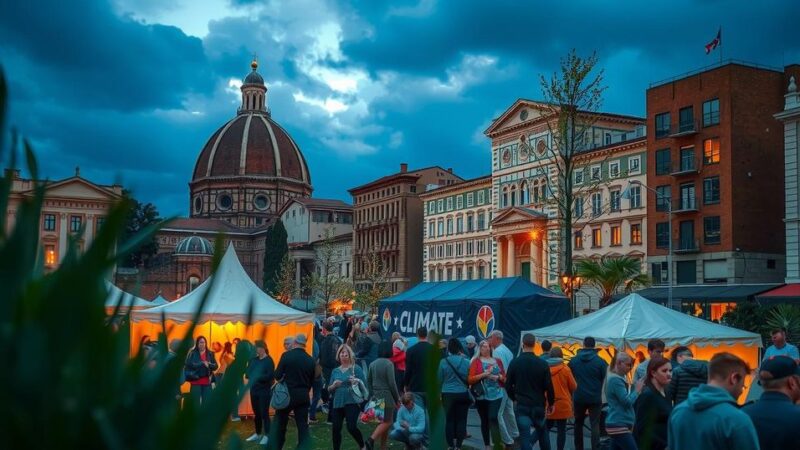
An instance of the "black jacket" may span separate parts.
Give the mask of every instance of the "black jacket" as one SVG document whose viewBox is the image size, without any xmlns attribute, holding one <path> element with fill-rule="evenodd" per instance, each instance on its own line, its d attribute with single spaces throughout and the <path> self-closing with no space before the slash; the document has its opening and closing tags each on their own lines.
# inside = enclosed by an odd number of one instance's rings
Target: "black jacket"
<svg viewBox="0 0 800 450">
<path fill-rule="evenodd" d="M 687 399 L 690 390 L 697 386 L 706 383 L 708 378 L 708 362 L 699 360 L 689 359 L 674 368 L 671 381 L 667 391 L 667 396 L 675 406 Z"/>
<path fill-rule="evenodd" d="M 206 357 L 209 363 L 209 367 L 206 367 L 201 358 L 200 353 L 197 349 L 193 349 L 187 356 L 185 368 L 196 372 L 199 377 L 211 376 L 218 368 L 218 365 L 215 359 L 214 353 L 210 350 L 206 350 Z"/>
<path fill-rule="evenodd" d="M 762 450 L 795 450 L 800 449 L 800 440 L 797 436 L 797 427 L 800 422 L 800 407 L 794 405 L 789 397 L 782 393 L 768 391 L 763 393 L 759 400 L 742 408 L 745 413 L 750 417 L 755 427 Z"/>
<path fill-rule="evenodd" d="M 672 403 L 667 397 L 663 396 L 658 392 L 647 386 L 645 386 L 635 402 L 635 410 L 636 418 L 634 428 L 634 436 L 639 448 L 643 449 L 660 450 L 665 450 L 667 447 L 667 433 L 669 417 L 672 410 Z"/>
<path fill-rule="evenodd" d="M 309 393 L 315 378 L 315 363 L 312 357 L 308 355 L 304 349 L 300 348 L 295 348 L 284 353 L 281 358 L 275 371 L 275 379 L 279 381 L 284 380 L 290 395 L 290 406 L 301 406 L 310 404 Z"/>
<path fill-rule="evenodd" d="M 331 332 L 321 340 L 320 347 L 320 366 L 327 369 L 333 369 L 339 366 L 337 359 L 337 351 L 342 342 L 340 338 Z"/>
<path fill-rule="evenodd" d="M 377 359 L 378 352 L 378 348 L 381 342 L 380 335 L 376 332 L 370 331 L 364 335 L 361 344 L 360 350 L 356 357 L 360 359 L 363 359 L 367 366 Z"/>
<path fill-rule="evenodd" d="M 608 368 L 608 364 L 597 355 L 597 349 L 584 348 L 579 350 L 575 357 L 571 359 L 568 365 L 573 374 L 577 384 L 577 388 L 573 396 L 574 402 L 586 404 L 601 404 L 602 400 L 603 382 L 606 376 Z"/>
<path fill-rule="evenodd" d="M 425 367 L 429 357 L 429 352 L 433 350 L 433 345 L 426 341 L 422 341 L 410 347 L 406 353 L 406 368 L 404 376 L 403 386 L 409 391 L 414 392 L 426 392 L 424 378 Z"/>
<path fill-rule="evenodd" d="M 509 398 L 521 405 L 532 407 L 543 407 L 555 404 L 555 395 L 548 363 L 531 352 L 523 352 L 516 358 L 512 360 L 506 372 L 506 380 L 505 385 Z"/>
<path fill-rule="evenodd" d="M 268 393 L 274 381 L 274 373 L 275 369 L 274 362 L 268 354 L 265 358 L 261 359 L 254 357 L 248 362 L 245 375 L 250 382 L 250 387 L 251 393 L 257 393 L 259 394 Z"/>
</svg>

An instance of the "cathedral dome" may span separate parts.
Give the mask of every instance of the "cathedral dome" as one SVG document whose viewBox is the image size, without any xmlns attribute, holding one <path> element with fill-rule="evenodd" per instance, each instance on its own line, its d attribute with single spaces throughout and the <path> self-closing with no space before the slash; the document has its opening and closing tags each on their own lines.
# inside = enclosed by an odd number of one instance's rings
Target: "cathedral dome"
<svg viewBox="0 0 800 450">
<path fill-rule="evenodd" d="M 174 253 L 177 255 L 199 255 L 208 256 L 213 255 L 214 249 L 210 241 L 202 237 L 196 236 L 190 236 L 182 239 L 177 245 Z"/>
</svg>

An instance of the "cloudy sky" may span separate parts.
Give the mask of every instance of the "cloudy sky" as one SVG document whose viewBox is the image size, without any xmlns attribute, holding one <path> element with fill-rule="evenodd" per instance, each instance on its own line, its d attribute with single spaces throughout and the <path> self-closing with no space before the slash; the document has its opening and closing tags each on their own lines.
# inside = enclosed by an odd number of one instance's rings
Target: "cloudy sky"
<svg viewBox="0 0 800 450">
<path fill-rule="evenodd" d="M 490 172 L 490 146 L 482 130 L 518 98 L 541 98 L 538 76 L 556 70 L 559 59 L 572 47 L 584 56 L 596 50 L 606 74 L 605 111 L 643 116 L 645 90 L 650 83 L 716 62 L 719 55 L 705 56 L 703 48 L 723 26 L 723 56 L 777 67 L 800 62 L 800 33 L 794 4 L 782 1 L 675 1 L 667 2 L 611 1 L 359 0 L 338 2 L 321 0 L 101 0 L 73 2 L 44 0 L 0 2 L 0 63 L 11 83 L 10 123 L 34 143 L 44 174 L 52 179 L 68 177 L 80 166 L 82 175 L 98 183 L 122 182 L 142 200 L 156 203 L 163 215 L 188 214 L 188 183 L 199 151 L 212 132 L 234 115 L 240 101 L 238 83 L 247 74 L 252 53 L 256 53 L 268 88 L 272 116 L 292 134 L 308 160 L 317 197 L 349 199 L 346 189 L 397 170 L 399 162 L 407 162 L 412 168 L 433 165 L 449 166 L 466 179 Z"/>
</svg>

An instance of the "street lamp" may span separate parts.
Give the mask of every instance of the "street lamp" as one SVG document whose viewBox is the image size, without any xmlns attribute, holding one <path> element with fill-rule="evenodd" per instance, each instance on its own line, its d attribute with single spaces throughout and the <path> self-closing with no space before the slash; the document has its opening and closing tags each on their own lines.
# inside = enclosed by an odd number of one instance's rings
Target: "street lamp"
<svg viewBox="0 0 800 450">
<path fill-rule="evenodd" d="M 562 290 L 567 296 L 572 305 L 573 318 L 577 315 L 577 308 L 575 300 L 575 292 L 580 289 L 582 283 L 582 279 L 580 276 L 563 273 L 560 278 L 561 286 Z"/>
<path fill-rule="evenodd" d="M 668 304 L 670 308 L 678 310 L 673 303 L 673 250 L 672 227 L 672 205 L 671 198 L 661 194 L 656 190 L 646 185 L 638 180 L 631 180 L 621 195 L 621 197 L 630 200 L 631 196 L 630 189 L 631 189 L 631 185 L 636 184 L 655 194 L 657 203 L 660 200 L 667 205 L 668 223 L 669 230 L 668 237 Z"/>
</svg>

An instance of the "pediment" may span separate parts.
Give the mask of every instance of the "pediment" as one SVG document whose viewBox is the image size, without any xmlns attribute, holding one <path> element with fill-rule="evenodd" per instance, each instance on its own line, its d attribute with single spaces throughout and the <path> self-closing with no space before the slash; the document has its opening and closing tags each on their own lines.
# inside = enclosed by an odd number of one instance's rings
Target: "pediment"
<svg viewBox="0 0 800 450">
<path fill-rule="evenodd" d="M 548 220 L 547 215 L 525 208 L 511 207 L 499 213 L 492 221 L 492 226 L 501 226 L 505 224 L 515 224 L 520 222 Z"/>
<path fill-rule="evenodd" d="M 45 196 L 48 197 L 75 198 L 91 200 L 105 200 L 109 201 L 118 199 L 119 195 L 101 187 L 95 185 L 77 177 L 74 177 L 47 185 Z"/>
<path fill-rule="evenodd" d="M 490 136 L 502 131 L 528 122 L 532 122 L 544 116 L 548 113 L 548 107 L 545 103 L 522 99 L 518 99 L 502 114 L 496 119 L 492 123 L 484 133 L 485 135 Z"/>
</svg>

